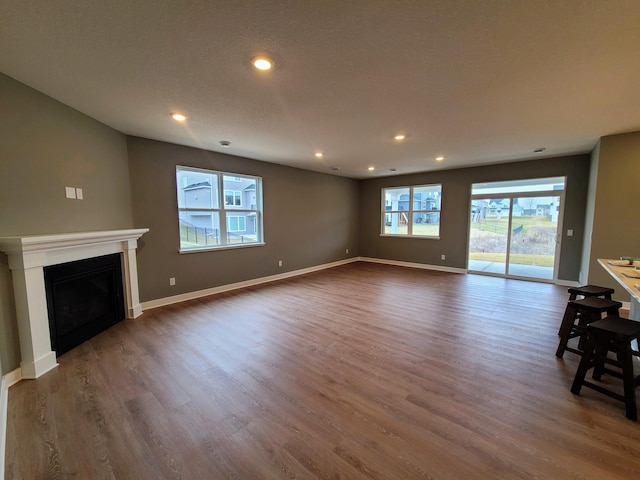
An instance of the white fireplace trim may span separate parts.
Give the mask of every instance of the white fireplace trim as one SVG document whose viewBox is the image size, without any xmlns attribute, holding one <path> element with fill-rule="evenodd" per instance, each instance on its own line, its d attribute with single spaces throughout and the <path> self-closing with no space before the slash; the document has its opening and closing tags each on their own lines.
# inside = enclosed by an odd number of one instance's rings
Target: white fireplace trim
<svg viewBox="0 0 640 480">
<path fill-rule="evenodd" d="M 22 360 L 21 364 L 22 378 L 36 378 L 57 366 L 56 355 L 51 347 L 43 267 L 115 253 L 122 253 L 123 279 L 127 318 L 136 318 L 143 312 L 139 300 L 136 254 L 137 240 L 149 229 L 131 229 L 107 231 L 24 236 L 20 237 L 0 237 L 0 250 L 8 255 L 9 265 L 12 274 Z"/>
</svg>

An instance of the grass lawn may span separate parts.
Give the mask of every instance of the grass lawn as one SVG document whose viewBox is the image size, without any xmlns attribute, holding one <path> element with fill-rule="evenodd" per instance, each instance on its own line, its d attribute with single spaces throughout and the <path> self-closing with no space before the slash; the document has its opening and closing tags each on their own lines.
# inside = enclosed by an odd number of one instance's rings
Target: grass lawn
<svg viewBox="0 0 640 480">
<path fill-rule="evenodd" d="M 510 261 L 512 264 L 527 265 L 534 265 L 548 267 L 554 267 L 554 257 L 547 255 L 519 254 L 512 254 L 510 256 Z M 469 259 L 483 261 L 505 263 L 505 254 L 495 253 L 469 253 Z"/>
<path fill-rule="evenodd" d="M 474 223 L 471 223 L 471 230 L 487 231 L 503 235 L 507 233 L 508 225 L 508 216 L 504 216 L 500 219 L 494 218 L 486 218 Z M 527 229 L 531 227 L 556 227 L 557 223 L 550 221 L 548 217 L 544 216 L 517 216 L 512 218 L 512 229 L 515 229 L 522 225 L 523 227 L 523 234 L 526 234 Z"/>
</svg>

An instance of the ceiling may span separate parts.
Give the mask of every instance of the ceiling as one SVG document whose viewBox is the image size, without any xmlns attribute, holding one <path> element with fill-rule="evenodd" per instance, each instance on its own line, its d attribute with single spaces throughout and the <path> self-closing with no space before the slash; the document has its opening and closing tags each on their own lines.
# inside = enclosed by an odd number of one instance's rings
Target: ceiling
<svg viewBox="0 0 640 480">
<path fill-rule="evenodd" d="M 1 0 L 0 5 L 0 71 L 124 133 L 354 178 L 363 178 L 589 152 L 601 136 L 640 130 L 640 2 L 636 0 L 253 0 L 186 1 L 152 0 Z M 264 53 L 276 63 L 269 73 L 253 69 L 250 59 Z M 169 117 L 174 111 L 189 117 L 182 125 Z M 402 143 L 392 139 L 399 131 L 408 135 Z M 231 148 L 222 148 L 219 141 L 231 141 Z M 324 151 L 324 158 L 314 157 L 316 151 Z"/>
</svg>

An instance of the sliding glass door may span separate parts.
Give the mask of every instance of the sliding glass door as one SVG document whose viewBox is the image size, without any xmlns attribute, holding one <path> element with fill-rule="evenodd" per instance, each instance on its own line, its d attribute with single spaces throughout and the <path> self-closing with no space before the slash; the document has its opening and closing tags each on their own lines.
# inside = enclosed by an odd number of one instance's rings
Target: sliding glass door
<svg viewBox="0 0 640 480">
<path fill-rule="evenodd" d="M 555 178 L 510 182 L 500 182 L 473 185 L 472 193 L 468 253 L 468 271 L 475 273 L 549 281 L 557 278 L 557 259 L 561 227 L 564 178 Z"/>
<path fill-rule="evenodd" d="M 513 276 L 530 277 L 552 280 L 554 276 L 558 230 L 558 222 L 560 203 L 560 196 L 554 197 L 521 197 L 513 199 L 512 222 L 508 267 L 508 273 Z"/>
<path fill-rule="evenodd" d="M 471 219 L 469 239 L 469 270 L 480 271 L 488 273 L 505 275 L 508 253 L 509 237 L 508 233 L 509 227 L 511 203 L 510 199 L 474 198 L 471 203 Z"/>
</svg>

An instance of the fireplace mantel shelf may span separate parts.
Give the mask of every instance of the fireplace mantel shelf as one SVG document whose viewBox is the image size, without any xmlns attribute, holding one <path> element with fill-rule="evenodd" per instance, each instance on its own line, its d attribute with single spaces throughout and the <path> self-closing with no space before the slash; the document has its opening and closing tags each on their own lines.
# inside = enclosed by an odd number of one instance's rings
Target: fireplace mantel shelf
<svg viewBox="0 0 640 480">
<path fill-rule="evenodd" d="M 44 251 L 77 246 L 84 246 L 95 244 L 133 240 L 139 239 L 148 229 L 139 229 L 114 230 L 40 235 L 0 237 L 0 251 L 9 255 Z"/>
<path fill-rule="evenodd" d="M 8 255 L 9 267 L 12 273 L 22 359 L 21 366 L 22 378 L 36 378 L 57 366 L 55 353 L 51 347 L 44 275 L 44 267 L 115 253 L 122 253 L 123 283 L 126 301 L 127 318 L 135 318 L 143 313 L 139 301 L 136 255 L 137 241 L 148 229 L 138 229 L 118 230 L 5 237 L 0 237 L 0 251 Z"/>
</svg>

